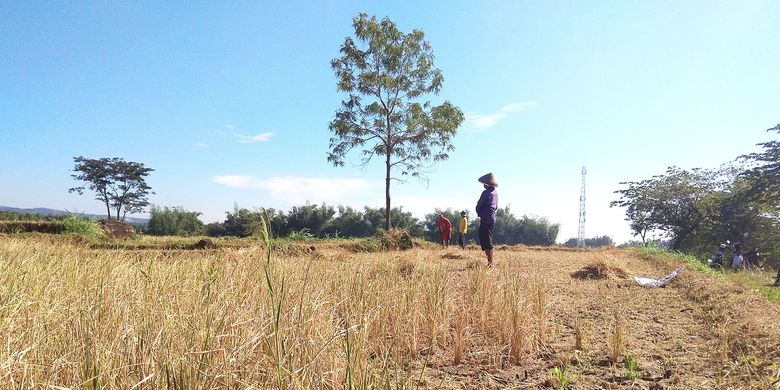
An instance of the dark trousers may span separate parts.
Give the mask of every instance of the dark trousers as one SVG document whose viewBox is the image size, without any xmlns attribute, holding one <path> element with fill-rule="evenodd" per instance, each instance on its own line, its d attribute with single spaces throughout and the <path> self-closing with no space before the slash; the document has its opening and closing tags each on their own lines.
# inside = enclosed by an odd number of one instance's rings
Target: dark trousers
<svg viewBox="0 0 780 390">
<path fill-rule="evenodd" d="M 463 233 L 459 233 L 458 243 L 462 249 L 465 249 L 465 238 Z"/>
</svg>

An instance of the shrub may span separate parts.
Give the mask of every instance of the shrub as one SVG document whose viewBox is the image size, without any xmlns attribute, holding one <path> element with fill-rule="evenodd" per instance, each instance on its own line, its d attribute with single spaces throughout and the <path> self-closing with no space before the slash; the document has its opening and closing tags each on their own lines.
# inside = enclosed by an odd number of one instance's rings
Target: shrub
<svg viewBox="0 0 780 390">
<path fill-rule="evenodd" d="M 151 216 L 148 224 L 147 231 L 150 235 L 167 236 L 190 236 L 201 235 L 205 232 L 204 223 L 197 218 L 201 213 L 186 210 L 180 207 L 164 207 L 152 206 L 151 211 Z"/>
<path fill-rule="evenodd" d="M 388 231 L 377 231 L 377 238 L 381 243 L 384 250 L 407 250 L 413 248 L 413 243 L 411 237 L 407 231 L 403 229 L 392 229 Z"/>
<path fill-rule="evenodd" d="M 313 240 L 315 237 L 311 234 L 310 229 L 306 228 L 303 228 L 298 231 L 294 231 L 290 232 L 287 236 L 288 239 L 296 241 L 300 241 Z"/>
<path fill-rule="evenodd" d="M 93 239 L 105 237 L 105 232 L 101 226 L 99 221 L 82 218 L 74 215 L 71 215 L 62 220 L 63 229 L 62 233 L 76 234 Z"/>
<path fill-rule="evenodd" d="M 567 370 L 567 365 L 560 365 L 560 366 L 552 368 L 550 372 L 552 379 L 553 384 L 560 389 L 564 389 L 570 384 L 571 380 L 571 376 Z"/>
<path fill-rule="evenodd" d="M 0 233 L 6 234 L 29 233 L 34 232 L 52 234 L 58 234 L 63 232 L 64 228 L 62 221 L 0 221 Z"/>
</svg>

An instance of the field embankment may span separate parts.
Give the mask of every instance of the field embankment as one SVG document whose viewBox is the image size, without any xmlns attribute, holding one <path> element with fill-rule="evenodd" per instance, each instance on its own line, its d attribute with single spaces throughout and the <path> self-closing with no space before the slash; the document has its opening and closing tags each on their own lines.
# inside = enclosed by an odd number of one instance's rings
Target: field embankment
<svg viewBox="0 0 780 390">
<path fill-rule="evenodd" d="M 412 388 L 533 388 L 569 383 L 569 388 L 771 388 L 780 377 L 780 307 L 736 282 L 696 272 L 685 272 L 665 289 L 645 289 L 634 284 L 629 275 L 662 277 L 681 262 L 671 257 L 643 255 L 633 250 L 577 251 L 544 251 L 513 248 L 497 251 L 497 267 L 487 270 L 481 252 L 419 248 L 403 252 L 360 253 L 342 245 L 316 244 L 313 251 L 279 251 L 270 258 L 258 246 L 226 246 L 216 250 L 194 251 L 89 248 L 84 242 L 7 236 L 0 240 L 0 387 L 179 388 L 314 388 Z"/>
</svg>

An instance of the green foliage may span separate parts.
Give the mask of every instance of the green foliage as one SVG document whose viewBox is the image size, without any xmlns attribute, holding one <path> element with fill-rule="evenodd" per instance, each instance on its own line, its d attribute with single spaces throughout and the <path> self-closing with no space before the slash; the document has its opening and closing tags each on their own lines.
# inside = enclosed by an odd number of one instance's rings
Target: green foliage
<svg viewBox="0 0 780 390">
<path fill-rule="evenodd" d="M 47 221 L 40 220 L 36 221 L 0 221 L 0 233 L 5 234 L 31 233 L 35 232 L 39 233 L 56 234 L 62 233 L 64 229 L 63 224 L 61 220 L 53 221 Z"/>
<path fill-rule="evenodd" d="M 742 176 L 748 178 L 752 183 L 752 187 L 750 190 L 750 196 L 775 207 L 780 206 L 780 140 L 771 140 L 757 145 L 762 147 L 764 151 L 749 154 L 741 157 L 744 160 L 752 164 L 751 168 L 743 172 Z M 773 131 L 780 134 L 780 123 L 778 125 L 767 130 L 769 132 Z"/>
<path fill-rule="evenodd" d="M 570 384 L 571 380 L 571 376 L 567 369 L 567 365 L 564 364 L 557 367 L 550 369 L 550 373 L 552 377 L 553 382 L 558 388 L 562 390 L 566 388 Z"/>
<path fill-rule="evenodd" d="M 310 236 L 321 236 L 336 213 L 334 208 L 323 203 L 321 206 L 308 204 L 300 206 L 293 206 L 284 219 L 284 230 L 287 236 L 298 233 L 306 229 Z"/>
<path fill-rule="evenodd" d="M 495 227 L 493 235 L 494 243 L 499 244 L 554 245 L 559 229 L 559 224 L 552 224 L 545 218 L 539 218 L 524 216 L 517 218 L 511 212 L 508 206 L 497 210 Z M 453 239 L 457 237 L 460 220 L 460 211 L 449 209 L 444 210 L 436 209 L 432 214 L 427 214 L 423 223 L 426 231 L 425 236 L 428 240 L 436 242 L 440 239 L 437 221 L 438 214 L 442 214 L 453 223 Z M 467 212 L 469 218 L 468 231 L 466 237 L 466 241 L 478 242 L 479 219 L 470 217 Z"/>
<path fill-rule="evenodd" d="M 372 221 L 367 220 L 366 213 L 349 207 L 338 206 L 338 211 L 335 217 L 328 223 L 327 227 L 323 229 L 323 233 L 328 236 L 349 237 L 367 237 L 371 235 L 375 229 Z"/>
<path fill-rule="evenodd" d="M 326 204 L 318 205 L 307 204 L 302 206 L 295 206 L 287 213 L 272 209 L 266 209 L 262 211 L 252 211 L 236 207 L 232 213 L 227 212 L 227 219 L 223 222 L 210 223 L 206 227 L 206 233 L 210 236 L 237 236 L 244 237 L 251 236 L 261 223 L 261 217 L 264 213 L 269 225 L 269 229 L 275 237 L 300 236 L 300 232 L 305 229 L 307 234 L 313 238 L 336 237 L 369 237 L 374 235 L 377 229 L 382 226 L 385 212 L 383 208 L 372 208 L 366 207 L 361 211 L 349 207 L 339 206 L 335 208 Z M 392 226 L 409 231 L 411 235 L 422 236 L 423 229 L 411 213 L 404 211 L 400 207 L 392 210 Z"/>
<path fill-rule="evenodd" d="M 223 224 L 225 235 L 230 236 L 247 237 L 259 234 L 260 231 L 267 229 L 266 223 L 262 211 L 252 211 L 245 208 L 240 208 L 236 205 L 233 212 L 226 212 L 226 219 Z"/>
<path fill-rule="evenodd" d="M 227 230 L 224 224 L 220 222 L 213 222 L 205 225 L 205 232 L 207 236 L 214 237 L 220 237 L 227 236 Z"/>
<path fill-rule="evenodd" d="M 368 237 L 357 241 L 354 245 L 354 250 L 361 252 L 379 252 L 383 250 L 383 246 L 381 240 L 376 237 Z"/>
<path fill-rule="evenodd" d="M 624 355 L 624 367 L 626 371 L 625 377 L 629 379 L 634 380 L 641 378 L 643 374 L 639 370 L 639 365 L 638 361 L 635 356 L 631 355 Z"/>
<path fill-rule="evenodd" d="M 400 171 L 401 176 L 421 177 L 425 169 L 434 163 L 448 158 L 453 148 L 451 141 L 464 118 L 462 111 L 447 101 L 435 107 L 429 101 L 417 102 L 418 98 L 431 93 L 437 94 L 442 87 L 443 77 L 441 71 L 434 67 L 431 45 L 424 38 L 424 33 L 418 30 L 403 34 L 389 18 L 378 20 L 361 13 L 353 21 L 356 41 L 348 36 L 341 47 L 341 56 L 332 60 L 330 64 L 338 79 L 338 90 L 348 95 L 328 127 L 333 134 L 327 160 L 337 166 L 343 166 L 349 152 L 356 148 L 361 149 L 361 165 L 366 166 L 375 155 L 385 161 L 386 185 L 385 230 L 391 229 L 390 181 L 393 170 Z"/>
<path fill-rule="evenodd" d="M 82 218 L 74 215 L 70 215 L 61 221 L 63 228 L 63 233 L 70 234 L 77 234 L 88 238 L 95 239 L 101 238 L 105 236 L 105 232 L 98 221 Z"/>
<path fill-rule="evenodd" d="M 745 166 L 737 163 L 725 165 L 717 169 L 694 169 L 689 171 L 671 166 L 665 174 L 641 181 L 621 183 L 627 187 L 615 192 L 620 194 L 620 199 L 610 204 L 626 208 L 626 219 L 630 221 L 634 233 L 642 237 L 644 243 L 647 232 L 660 232 L 671 240 L 671 248 L 689 253 L 701 258 L 711 257 L 718 244 L 727 241 L 740 242 L 745 251 L 755 250 L 760 253 L 770 266 L 776 267 L 780 252 L 780 183 L 780 141 L 771 141 L 759 144 L 764 151 L 743 156 L 738 160 L 751 165 Z M 780 131 L 780 125 L 769 131 Z M 744 232 L 750 233 L 746 240 L 743 236 Z"/>
<path fill-rule="evenodd" d="M 648 230 L 656 229 L 669 233 L 673 238 L 672 249 L 679 250 L 687 238 L 704 224 L 716 219 L 717 200 L 715 193 L 727 184 L 723 171 L 695 169 L 688 171 L 675 167 L 670 167 L 665 174 L 656 176 L 639 182 L 621 182 L 628 187 L 615 192 L 621 195 L 620 199 L 612 202 L 611 206 L 626 207 L 626 219 L 632 222 L 632 228 L 635 234 L 644 237 Z"/>
<path fill-rule="evenodd" d="M 80 156 L 74 158 L 75 165 L 73 170 L 76 174 L 70 175 L 76 180 L 85 182 L 85 185 L 72 188 L 68 192 L 75 192 L 81 195 L 85 189 L 89 189 L 96 193 L 96 199 L 106 204 L 107 218 L 111 220 L 111 212 L 112 208 L 116 210 L 115 219 L 123 221 L 126 214 L 139 212 L 149 205 L 148 196 L 151 192 L 151 188 L 145 181 L 145 177 L 154 170 L 146 167 L 141 163 L 126 161 L 121 158 L 112 158 L 90 159 Z"/>
<path fill-rule="evenodd" d="M 677 251 L 673 251 L 662 245 L 653 245 L 649 242 L 648 245 L 642 245 L 634 247 L 640 257 L 649 260 L 659 260 L 670 259 L 679 261 L 685 264 L 686 269 L 690 271 L 694 271 L 707 274 L 714 277 L 721 278 L 723 274 L 721 271 L 711 268 L 707 265 L 706 260 L 701 260 L 692 255 Z"/>
<path fill-rule="evenodd" d="M 391 228 L 400 229 L 408 231 L 412 236 L 423 236 L 423 228 L 417 219 L 412 216 L 411 212 L 405 211 L 400 207 L 391 209 Z M 364 219 L 371 227 L 371 234 L 375 233 L 377 229 L 382 228 L 384 224 L 385 208 L 374 208 L 364 207 Z"/>
<path fill-rule="evenodd" d="M 606 235 L 603 236 L 590 238 L 585 238 L 584 243 L 586 247 L 591 248 L 606 247 L 615 245 L 612 238 Z M 577 246 L 578 238 L 571 238 L 564 242 L 563 246 L 573 248 Z"/>
<path fill-rule="evenodd" d="M 303 228 L 298 231 L 294 231 L 289 233 L 287 236 L 288 239 L 296 241 L 302 241 L 311 240 L 315 238 L 315 236 L 311 234 L 310 230 L 307 228 Z"/>
<path fill-rule="evenodd" d="M 225 222 L 214 222 L 205 226 L 206 234 L 213 237 L 228 236 L 249 237 L 262 230 L 261 226 L 268 221 L 268 229 L 274 237 L 284 237 L 294 240 L 302 240 L 333 237 L 372 238 L 365 242 L 366 251 L 373 251 L 375 245 L 388 246 L 382 243 L 385 209 L 365 207 L 362 211 L 342 206 L 334 207 L 326 204 L 316 205 L 307 205 L 293 207 L 288 213 L 272 209 L 253 211 L 236 206 L 233 212 L 228 212 Z M 494 238 L 496 243 L 505 244 L 550 245 L 554 244 L 558 231 L 559 225 L 549 223 L 546 219 L 524 216 L 517 219 L 507 208 L 499 210 L 497 221 L 497 229 Z M 437 209 L 434 213 L 426 215 L 426 220 L 422 224 L 409 212 L 400 207 L 392 209 L 391 230 L 404 231 L 406 235 L 413 237 L 423 237 L 434 242 L 438 241 L 438 229 L 435 217 L 442 212 L 453 222 L 454 231 L 456 235 L 460 214 L 452 209 L 442 210 Z M 477 242 L 478 238 L 478 220 L 470 220 L 467 241 Z M 378 237 L 379 244 L 372 242 Z"/>
<path fill-rule="evenodd" d="M 201 213 L 186 210 L 180 207 L 164 207 L 152 206 L 150 219 L 147 226 L 146 231 L 148 234 L 162 236 L 190 236 L 201 235 L 205 233 L 205 228 L 203 222 L 198 219 Z"/>
<path fill-rule="evenodd" d="M 51 216 L 45 216 L 40 214 L 26 213 L 22 213 L 10 211 L 0 211 L 0 221 L 34 221 L 53 220 L 57 220 L 65 217 Z"/>
</svg>

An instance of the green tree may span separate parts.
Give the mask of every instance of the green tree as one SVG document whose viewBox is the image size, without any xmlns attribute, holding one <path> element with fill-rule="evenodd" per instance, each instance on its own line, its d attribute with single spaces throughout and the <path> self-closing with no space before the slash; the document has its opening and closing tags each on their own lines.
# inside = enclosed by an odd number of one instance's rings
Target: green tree
<svg viewBox="0 0 780 390">
<path fill-rule="evenodd" d="M 198 219 L 201 213 L 192 211 L 188 211 L 180 207 L 172 207 L 174 208 L 165 207 L 151 206 L 150 217 L 146 230 L 148 234 L 161 236 L 165 235 L 170 236 L 190 236 L 201 235 L 205 233 L 205 228 L 203 222 Z"/>
<path fill-rule="evenodd" d="M 438 215 L 441 214 L 445 217 L 450 220 L 453 226 L 452 232 L 454 242 L 457 242 L 461 217 L 460 210 L 454 210 L 450 208 L 444 209 L 435 208 L 433 213 L 426 214 L 422 224 L 425 230 L 425 238 L 430 241 L 435 242 L 440 242 L 440 234 L 438 224 Z M 469 219 L 465 241 L 468 242 L 478 242 L 478 229 L 479 223 L 476 218 L 472 218 L 467 211 L 467 216 Z"/>
<path fill-rule="evenodd" d="M 401 176 L 422 177 L 426 169 L 436 162 L 447 159 L 453 148 L 451 140 L 465 117 L 460 109 L 447 101 L 434 107 L 429 101 L 421 102 L 416 100 L 427 94 L 439 94 L 443 80 L 442 72 L 434 66 L 431 45 L 424 38 L 424 34 L 420 29 L 404 34 L 389 17 L 379 21 L 362 13 L 352 20 L 357 41 L 348 36 L 341 47 L 341 56 L 332 60 L 331 65 L 338 79 L 338 91 L 348 94 L 328 127 L 333 134 L 327 160 L 337 166 L 343 166 L 348 153 L 356 148 L 362 149 L 361 166 L 365 167 L 376 155 L 385 159 L 385 230 L 391 227 L 391 207 L 390 186 L 393 170 L 400 171 Z"/>
<path fill-rule="evenodd" d="M 222 222 L 213 222 L 206 225 L 205 228 L 206 234 L 211 237 L 220 237 L 227 236 L 227 230 Z"/>
<path fill-rule="evenodd" d="M 753 164 L 752 168 L 745 171 L 742 176 L 751 180 L 752 186 L 750 190 L 750 195 L 762 201 L 771 203 L 774 207 L 780 204 L 780 141 L 775 140 L 757 144 L 762 147 L 763 151 L 757 152 L 742 156 L 741 158 L 746 161 Z M 767 130 L 780 133 L 780 123 L 778 125 Z"/>
<path fill-rule="evenodd" d="M 716 219 L 719 202 L 716 193 L 722 190 L 729 184 L 724 178 L 721 170 L 712 170 L 694 169 L 690 171 L 671 166 L 664 175 L 657 175 L 639 182 L 621 182 L 628 187 L 614 192 L 621 195 L 620 200 L 612 201 L 610 206 L 626 207 L 626 219 L 630 221 L 635 234 L 640 234 L 638 227 L 645 229 L 643 236 L 650 227 L 662 231 L 672 238 L 672 249 L 680 251 L 686 239 L 693 235 L 699 228 L 710 224 Z"/>
<path fill-rule="evenodd" d="M 263 215 L 262 211 L 254 211 L 244 208 L 240 208 L 236 205 L 233 212 L 226 212 L 226 219 L 223 224 L 225 231 L 225 235 L 230 236 L 247 237 L 260 234 L 260 229 L 264 227 Z"/>
<path fill-rule="evenodd" d="M 96 198 L 105 204 L 107 212 L 107 218 L 111 219 L 112 206 L 116 211 L 116 220 L 124 220 L 127 213 L 139 212 L 149 205 L 148 197 L 152 192 L 145 179 L 153 169 L 145 167 L 143 163 L 132 162 L 119 158 L 112 158 L 90 159 L 80 156 L 74 158 L 75 165 L 73 170 L 76 174 L 70 175 L 76 180 L 82 181 L 86 184 L 69 189 L 71 193 L 75 192 L 81 195 L 86 188 L 95 192 Z"/>
<path fill-rule="evenodd" d="M 609 246 L 613 246 L 614 243 L 611 237 L 606 235 L 598 237 L 588 238 L 584 239 L 585 247 L 593 248 Z M 572 248 L 576 248 L 578 239 L 576 238 L 571 238 L 564 242 L 563 246 Z M 641 246 L 645 246 L 646 243 L 643 241 Z"/>
<path fill-rule="evenodd" d="M 365 220 L 364 213 L 351 207 L 338 206 L 338 212 L 336 216 L 325 230 L 325 234 L 333 235 L 337 235 L 341 237 L 366 237 L 371 236 L 374 232 L 371 223 Z"/>
<path fill-rule="evenodd" d="M 519 229 L 515 234 L 520 237 L 520 242 L 526 245 L 534 245 L 549 246 L 555 244 L 560 227 L 560 224 L 552 224 L 545 218 L 535 218 L 524 215 L 519 221 Z"/>
<path fill-rule="evenodd" d="M 520 218 L 516 217 L 508 206 L 497 210 L 496 217 L 496 223 L 493 235 L 493 241 L 497 244 L 510 244 L 541 245 L 546 246 L 555 244 L 560 225 L 551 223 L 545 218 L 536 218 L 524 215 Z M 423 223 L 427 239 L 434 242 L 439 242 L 438 214 L 442 214 L 453 223 L 453 237 L 457 236 L 461 217 L 459 211 L 448 208 L 444 210 L 435 209 L 434 213 L 427 214 Z M 478 236 L 479 220 L 470 217 L 466 237 L 466 241 L 478 242 Z"/>
<path fill-rule="evenodd" d="M 287 214 L 286 221 L 288 232 L 298 232 L 304 229 L 308 229 L 311 234 L 318 237 L 325 231 L 336 213 L 334 208 L 323 203 L 321 206 L 308 204 L 301 206 L 293 206 Z"/>
</svg>

